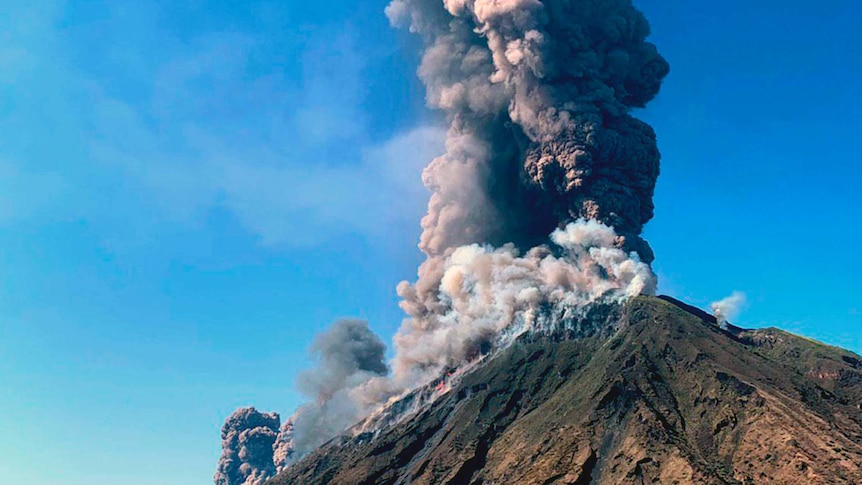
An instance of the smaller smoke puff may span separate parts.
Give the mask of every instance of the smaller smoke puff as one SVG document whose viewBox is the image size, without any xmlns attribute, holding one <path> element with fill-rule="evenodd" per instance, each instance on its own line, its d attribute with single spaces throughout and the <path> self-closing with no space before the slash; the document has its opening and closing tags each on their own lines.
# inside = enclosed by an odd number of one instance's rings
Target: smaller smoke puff
<svg viewBox="0 0 862 485">
<path fill-rule="evenodd" d="M 736 291 L 733 294 L 721 300 L 711 303 L 710 306 L 716 319 L 718 324 L 721 328 L 725 329 L 729 320 L 736 319 L 746 303 L 746 297 L 744 293 Z"/>
<path fill-rule="evenodd" d="M 280 426 L 280 416 L 276 413 L 262 413 L 251 407 L 237 409 L 226 421 L 222 429 L 222 453 L 214 479 L 215 485 L 262 485 L 266 479 L 274 476 L 276 469 L 273 460 L 273 448 Z"/>
<path fill-rule="evenodd" d="M 327 400 L 340 390 L 354 386 L 374 376 L 387 374 L 388 369 L 384 361 L 386 346 L 369 328 L 366 322 L 359 320 L 345 319 L 337 322 L 328 330 L 316 337 L 310 348 L 310 352 L 318 361 L 318 366 L 301 374 L 298 379 L 298 386 L 305 394 L 317 400 Z"/>
<path fill-rule="evenodd" d="M 388 374 L 388 368 L 384 360 L 386 346 L 369 328 L 366 322 L 358 320 L 342 320 L 337 322 L 328 330 L 317 336 L 311 347 L 311 352 L 318 362 L 317 367 L 300 375 L 297 386 L 314 401 L 301 407 L 292 419 L 292 430 L 283 432 L 282 441 L 291 441 L 293 447 L 285 463 L 290 462 L 290 457 L 304 455 L 356 422 L 367 412 L 365 400 L 356 395 L 358 389 L 363 389 L 363 385 L 373 379 Z"/>
</svg>

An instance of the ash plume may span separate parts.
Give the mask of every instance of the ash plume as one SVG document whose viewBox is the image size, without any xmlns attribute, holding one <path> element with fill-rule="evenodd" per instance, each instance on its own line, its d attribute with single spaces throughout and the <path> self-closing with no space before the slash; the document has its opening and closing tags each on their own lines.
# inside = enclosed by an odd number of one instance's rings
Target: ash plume
<svg viewBox="0 0 862 485">
<path fill-rule="evenodd" d="M 639 236 L 644 224 L 654 216 L 652 197 L 659 169 L 659 154 L 652 128 L 628 114 L 633 108 L 642 107 L 655 96 L 670 67 L 652 44 L 645 41 L 650 32 L 648 21 L 628 0 L 394 0 L 386 10 L 395 25 L 405 25 L 423 38 L 426 47 L 418 73 L 426 86 L 428 104 L 447 113 L 450 123 L 447 152 L 427 166 L 423 179 L 433 192 L 427 216 L 423 220 L 422 249 L 431 257 L 445 254 L 448 249 L 476 242 L 498 245 L 509 242 L 528 247 L 543 243 L 553 230 L 581 218 L 598 220 L 614 228 L 619 236 L 616 245 L 639 253 L 643 261 L 652 262 L 653 252 Z"/>
<path fill-rule="evenodd" d="M 393 0 L 385 11 L 394 25 L 407 27 L 422 38 L 424 49 L 418 75 L 426 86 L 428 106 L 444 111 L 449 124 L 445 154 L 431 161 L 421 177 L 431 193 L 418 246 L 426 255 L 414 283 L 402 282 L 397 289 L 406 317 L 393 339 L 395 352 L 390 375 L 384 357 L 385 347 L 363 322 L 339 322 L 312 345 L 320 367 L 299 377 L 299 387 L 312 401 L 301 407 L 277 437 L 275 457 L 279 470 L 366 416 L 453 369 L 470 364 L 528 331 L 554 331 L 584 312 L 593 303 L 655 292 L 656 280 L 650 266 L 655 255 L 640 234 L 653 215 L 653 198 L 660 158 L 653 129 L 630 114 L 655 97 L 670 67 L 649 41 L 650 25 L 630 0 Z"/>
<path fill-rule="evenodd" d="M 654 98 L 670 68 L 647 38 L 650 32 L 647 20 L 628 0 L 393 0 L 386 10 L 392 22 L 420 35 L 425 46 L 418 74 L 427 87 L 427 104 L 445 112 L 449 121 L 446 153 L 431 162 L 422 175 L 431 196 L 419 245 L 427 257 L 414 284 L 403 283 L 397 288 L 408 317 L 395 337 L 394 379 L 407 382 L 456 364 L 514 328 L 533 325 L 536 318 L 567 313 L 598 299 L 604 290 L 623 295 L 654 290 L 655 280 L 648 266 L 655 256 L 640 234 L 645 223 L 653 217 L 653 194 L 659 171 L 659 154 L 653 129 L 629 113 Z M 468 266 L 473 274 L 450 276 L 473 244 L 487 249 L 482 264 Z M 635 285 L 603 266 L 600 253 L 611 254 L 640 277 Z M 512 274 L 523 273 L 524 295 L 506 299 Z M 591 244 L 560 244 L 560 234 L 582 233 Z M 453 279 L 469 282 L 463 291 L 450 292 Z"/>
<path fill-rule="evenodd" d="M 744 293 L 735 290 L 730 296 L 710 304 L 710 307 L 717 321 L 718 325 L 722 328 L 726 328 L 728 321 L 737 318 L 743 307 L 745 306 L 747 299 Z"/>
<path fill-rule="evenodd" d="M 262 413 L 251 407 L 237 409 L 226 421 L 221 431 L 222 443 L 222 453 L 214 478 L 215 485 L 260 485 L 275 474 L 276 470 L 273 460 L 273 448 L 280 425 L 280 419 L 278 413 Z"/>
</svg>

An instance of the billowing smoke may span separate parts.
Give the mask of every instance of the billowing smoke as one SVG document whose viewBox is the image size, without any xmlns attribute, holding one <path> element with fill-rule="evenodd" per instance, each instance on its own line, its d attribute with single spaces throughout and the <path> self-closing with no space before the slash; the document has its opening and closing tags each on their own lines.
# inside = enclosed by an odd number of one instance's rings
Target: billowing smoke
<svg viewBox="0 0 862 485">
<path fill-rule="evenodd" d="M 300 456 L 312 450 L 357 421 L 368 411 L 366 403 L 354 396 L 359 388 L 373 378 L 386 375 L 389 369 L 384 361 L 386 346 L 369 328 L 366 322 L 358 320 L 342 320 L 335 323 L 331 328 L 317 336 L 311 347 L 311 352 L 318 362 L 316 367 L 301 374 L 298 379 L 298 388 L 313 401 L 299 409 L 291 419 L 291 429 L 283 432 L 280 441 L 291 439 L 292 452 Z"/>
<path fill-rule="evenodd" d="M 427 215 L 423 219 L 420 246 L 427 256 L 415 284 L 402 283 L 398 288 L 408 317 L 396 338 L 395 377 L 438 369 L 440 359 L 468 356 L 518 319 L 550 318 L 548 312 L 536 317 L 533 312 L 553 304 L 575 309 L 595 299 L 603 290 L 652 291 L 655 282 L 647 265 L 654 259 L 651 248 L 640 236 L 643 226 L 653 215 L 653 193 L 659 170 L 659 154 L 651 127 L 629 115 L 632 109 L 643 106 L 656 95 L 669 67 L 653 45 L 645 41 L 650 32 L 646 18 L 627 0 L 393 0 L 386 11 L 395 25 L 405 25 L 422 37 L 426 47 L 418 73 L 426 85 L 429 106 L 444 110 L 450 122 L 445 154 L 432 161 L 422 175 L 432 193 Z M 470 299 L 451 297 L 452 267 L 475 252 L 490 251 L 473 276 L 457 278 L 479 282 L 490 281 Z M 635 290 L 611 272 L 589 270 L 603 266 L 592 258 L 596 249 L 613 253 L 641 276 Z M 560 233 L 600 233 L 590 251 L 578 253 L 582 243 L 559 244 Z M 502 296 L 522 283 L 539 303 Z M 512 288 L 506 283 L 511 271 L 522 275 Z M 503 249 L 462 249 L 474 243 Z M 453 325 L 452 321 L 471 321 L 477 325 Z M 557 270 L 549 280 L 548 267 Z"/>
<path fill-rule="evenodd" d="M 653 261 L 652 250 L 639 236 L 644 224 L 653 217 L 653 193 L 659 169 L 659 154 L 652 128 L 628 114 L 632 108 L 642 107 L 655 96 L 670 67 L 645 38 L 651 33 L 646 18 L 626 0 L 394 0 L 386 10 L 393 22 L 421 35 L 427 46 L 418 73 L 426 85 L 428 105 L 446 111 L 450 121 L 447 153 L 429 164 L 423 176 L 433 195 L 423 222 L 422 249 L 431 257 L 445 254 L 449 248 L 477 242 L 498 245 L 509 242 L 530 247 L 543 243 L 553 230 L 581 218 L 598 220 L 616 228 L 618 246 L 637 251 L 645 262 Z"/>
<path fill-rule="evenodd" d="M 277 472 L 280 472 L 292 463 L 296 454 L 295 450 L 294 429 L 294 421 L 295 417 L 292 416 L 283 423 L 280 429 L 273 447 L 273 461 Z"/>
<path fill-rule="evenodd" d="M 618 299 L 654 291 L 656 282 L 650 267 L 639 260 L 636 253 L 628 254 L 613 245 L 617 237 L 612 229 L 593 220 L 580 220 L 552 233 L 550 245 L 533 248 L 522 255 L 514 245 L 508 244 L 498 248 L 477 244 L 459 247 L 445 259 L 434 309 L 411 308 L 413 286 L 402 284 L 400 290 L 405 299 L 404 308 L 414 317 L 406 320 L 395 338 L 394 378 L 398 384 L 406 386 L 438 377 L 443 370 L 468 362 L 493 348 L 502 346 L 524 332 L 535 330 L 551 330 L 572 319 L 588 304 L 608 295 Z"/>
<path fill-rule="evenodd" d="M 395 379 L 406 382 L 464 361 L 516 328 L 530 327 L 572 312 L 610 291 L 620 295 L 652 291 L 656 282 L 648 266 L 655 256 L 640 234 L 645 223 L 653 217 L 653 193 L 659 171 L 659 154 L 653 129 L 630 115 L 632 108 L 642 107 L 655 96 L 670 67 L 646 38 L 650 32 L 646 18 L 626 0 L 393 0 L 386 11 L 394 24 L 407 26 L 426 43 L 418 74 L 426 85 L 428 105 L 445 111 L 450 122 L 445 154 L 430 162 L 422 178 L 432 193 L 427 215 L 423 219 L 420 246 L 427 256 L 415 283 L 398 285 L 403 308 L 409 316 L 396 336 Z"/>
<path fill-rule="evenodd" d="M 272 477 L 276 471 L 273 459 L 273 448 L 280 425 L 279 415 L 275 413 L 262 413 L 251 407 L 238 409 L 226 421 L 221 431 L 222 443 L 222 453 L 214 478 L 215 485 L 261 485 L 268 478 Z"/>
<path fill-rule="evenodd" d="M 747 300 L 745 294 L 735 290 L 731 295 L 721 300 L 711 303 L 710 307 L 718 323 L 721 328 L 726 328 L 728 321 L 737 318 L 742 309 L 745 305 Z"/>
<path fill-rule="evenodd" d="M 449 124 L 445 153 L 428 164 L 422 177 L 431 194 L 419 244 L 426 257 L 414 283 L 402 282 L 397 288 L 407 317 L 395 337 L 391 376 L 383 360 L 384 346 L 361 322 L 341 322 L 313 343 L 320 367 L 299 377 L 299 388 L 313 400 L 299 409 L 277 438 L 275 460 L 279 469 L 395 398 L 502 347 L 524 332 L 553 330 L 581 315 L 589 304 L 654 292 L 653 251 L 639 234 L 653 215 L 653 198 L 660 158 L 653 129 L 630 114 L 655 97 L 670 67 L 646 39 L 651 31 L 645 17 L 627 0 L 392 0 L 386 11 L 394 25 L 405 26 L 421 37 L 425 46 L 418 74 L 427 88 L 427 105 L 445 112 Z"/>
<path fill-rule="evenodd" d="M 215 477 L 215 485 L 259 485 L 292 463 L 295 459 L 308 453 L 362 418 L 371 410 L 370 406 L 379 405 L 381 398 L 373 398 L 370 402 L 363 396 L 372 396 L 363 385 L 388 373 L 388 367 L 384 361 L 386 346 L 369 328 L 366 322 L 358 320 L 340 320 L 316 337 L 309 350 L 316 362 L 315 367 L 300 374 L 296 385 L 313 401 L 301 407 L 281 426 L 278 414 L 259 413 L 253 408 L 240 408 L 228 418 L 222 430 L 222 454 Z"/>
</svg>

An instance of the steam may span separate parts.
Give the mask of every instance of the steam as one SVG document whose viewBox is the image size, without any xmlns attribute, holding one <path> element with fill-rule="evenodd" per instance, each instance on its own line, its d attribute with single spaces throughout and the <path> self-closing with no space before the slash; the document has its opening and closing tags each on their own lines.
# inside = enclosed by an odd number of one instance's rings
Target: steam
<svg viewBox="0 0 862 485">
<path fill-rule="evenodd" d="M 721 300 L 711 303 L 710 307 L 720 327 L 726 330 L 728 321 L 737 318 L 742 309 L 745 305 L 747 300 L 745 294 L 735 290 L 731 295 Z"/>
<path fill-rule="evenodd" d="M 226 420 L 221 433 L 223 449 L 214 478 L 215 485 L 262 485 L 264 481 L 274 475 L 276 470 L 273 460 L 273 446 L 279 429 L 280 419 L 277 413 L 261 413 L 252 407 L 238 409 Z"/>
<path fill-rule="evenodd" d="M 361 419 L 415 389 L 505 346 L 522 333 L 560 329 L 596 301 L 615 301 L 655 291 L 656 279 L 650 267 L 655 255 L 640 233 L 653 214 L 653 194 L 659 171 L 659 154 L 653 129 L 629 114 L 655 97 L 670 67 L 646 39 L 651 31 L 645 17 L 627 0 L 396 0 L 385 10 L 394 25 L 407 27 L 422 38 L 424 50 L 418 74 L 426 86 L 428 106 L 444 111 L 449 123 L 445 153 L 426 166 L 422 180 L 431 193 L 418 247 L 426 254 L 414 283 L 402 282 L 397 289 L 406 318 L 395 336 L 391 375 L 383 359 L 385 347 L 361 321 L 339 322 L 312 345 L 320 367 L 299 377 L 298 387 L 312 400 L 282 427 L 275 444 L 275 463 L 279 470 Z"/>
</svg>

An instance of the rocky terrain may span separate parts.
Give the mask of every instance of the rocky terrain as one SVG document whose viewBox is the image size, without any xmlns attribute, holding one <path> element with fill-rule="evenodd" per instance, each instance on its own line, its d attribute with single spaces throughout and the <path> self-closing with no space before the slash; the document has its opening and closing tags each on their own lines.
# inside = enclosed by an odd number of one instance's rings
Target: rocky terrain
<svg viewBox="0 0 862 485">
<path fill-rule="evenodd" d="M 273 479 L 267 485 L 304 484 L 686 484 L 862 484 L 862 357 L 775 329 L 747 330 L 731 326 L 722 331 L 708 314 L 669 298 L 640 297 L 632 299 L 614 315 L 619 329 L 614 335 L 569 340 L 561 336 L 524 339 L 468 372 L 444 394 L 414 416 L 376 432 L 334 439 Z"/>
</svg>

